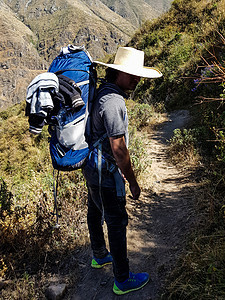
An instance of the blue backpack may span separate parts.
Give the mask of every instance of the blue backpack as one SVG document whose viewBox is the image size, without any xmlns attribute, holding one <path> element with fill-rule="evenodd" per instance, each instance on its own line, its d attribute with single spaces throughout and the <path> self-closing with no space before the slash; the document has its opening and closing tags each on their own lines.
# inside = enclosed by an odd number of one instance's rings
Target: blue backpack
<svg viewBox="0 0 225 300">
<path fill-rule="evenodd" d="M 57 120 L 57 124 L 53 126 L 53 130 L 50 131 L 51 135 L 50 144 L 50 151 L 53 167 L 55 170 L 70 171 L 80 168 L 83 164 L 89 153 L 88 141 L 90 135 L 89 114 L 95 94 L 96 88 L 96 82 L 97 78 L 92 59 L 84 47 L 77 47 L 70 44 L 68 47 L 62 48 L 61 53 L 52 62 L 48 71 L 54 73 L 58 76 L 61 75 L 73 80 L 80 91 L 83 104 L 82 107 L 77 110 L 72 109 L 68 106 L 60 105 L 62 106 L 55 117 Z"/>
<path fill-rule="evenodd" d="M 81 168 L 87 158 L 89 162 L 96 166 L 98 170 L 99 180 L 99 185 L 101 188 L 101 181 L 102 165 L 107 165 L 112 173 L 115 179 L 118 195 L 121 196 L 125 194 L 124 185 L 122 178 L 118 171 L 118 168 L 107 157 L 102 155 L 102 142 L 107 137 L 106 133 L 97 141 L 91 146 L 91 128 L 89 115 L 91 111 L 96 92 L 97 74 L 91 57 L 84 47 L 79 47 L 70 45 L 61 49 L 61 53 L 53 60 L 49 68 L 48 72 L 38 75 L 29 85 L 27 91 L 27 99 L 26 114 L 29 118 L 30 127 L 29 131 L 35 134 L 39 134 L 46 123 L 49 124 L 49 131 L 51 135 L 50 142 L 50 152 L 53 168 L 53 191 L 55 203 L 53 215 L 56 215 L 56 223 L 55 228 L 59 227 L 58 221 L 57 194 L 58 181 L 59 171 L 71 171 Z M 58 170 L 57 179 L 55 183 L 55 170 Z"/>
<path fill-rule="evenodd" d="M 39 134 L 45 124 L 49 124 L 49 131 L 51 135 L 50 142 L 50 152 L 53 168 L 53 193 L 55 202 L 53 215 L 56 215 L 56 223 L 55 228 L 59 227 L 58 221 L 57 194 L 58 181 L 59 171 L 72 171 L 81 168 L 93 149 L 97 147 L 99 156 L 98 163 L 100 183 L 101 185 L 101 171 L 102 151 L 101 153 L 102 141 L 106 138 L 106 134 L 101 137 L 98 141 L 91 145 L 91 130 L 89 114 L 90 114 L 96 91 L 97 76 L 92 59 L 84 47 L 70 46 L 62 48 L 60 53 L 52 62 L 48 71 L 35 77 L 28 87 L 27 91 L 26 108 L 26 115 L 29 116 L 29 131 L 35 134 Z M 55 182 L 55 170 L 58 170 L 57 178 Z"/>
</svg>

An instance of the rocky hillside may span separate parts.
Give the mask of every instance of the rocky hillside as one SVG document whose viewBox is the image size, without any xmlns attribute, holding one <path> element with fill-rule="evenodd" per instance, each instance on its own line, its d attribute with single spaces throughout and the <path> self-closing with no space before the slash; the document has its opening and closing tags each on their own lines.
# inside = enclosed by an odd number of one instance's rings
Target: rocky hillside
<svg viewBox="0 0 225 300">
<path fill-rule="evenodd" d="M 113 11 L 115 12 L 127 20 L 134 25 L 139 27 L 143 22 L 147 20 L 156 18 L 164 12 L 168 10 L 169 9 L 172 2 L 172 0 L 159 1 L 151 0 L 138 0 L 140 1 L 134 0 L 100 0 Z"/>
<path fill-rule="evenodd" d="M 94 58 L 99 58 L 103 56 L 107 53 L 113 53 L 118 45 L 127 43 L 144 21 L 156 18 L 165 11 L 165 1 L 166 1 L 168 8 L 171 0 L 165 0 L 158 1 L 156 6 L 154 3 L 148 4 L 149 0 L 127 0 L 123 1 L 119 0 L 50 0 L 35 0 L 29 1 L 5 0 L 5 2 L 16 13 L 23 23 L 27 25 L 34 33 L 38 38 L 38 49 L 43 56 L 48 60 L 53 58 L 58 52 L 62 45 L 67 45 L 68 43 L 79 44 L 84 43 Z"/>
<path fill-rule="evenodd" d="M 23 1 L 16 1 L 6 1 L 24 23 L 34 32 L 38 39 L 38 43 L 37 47 L 41 55 L 48 61 L 57 55 L 61 47 L 69 43 L 78 44 L 85 44 L 93 57 L 101 57 L 106 53 L 112 53 L 115 49 L 116 45 L 126 43 L 134 33 L 136 27 L 120 16 L 113 12 L 99 0 L 86 0 L 82 1 L 76 0 L 61 0 L 47 1 L 43 0 Z"/>
<path fill-rule="evenodd" d="M 55 56 L 58 55 L 60 48 L 69 44 L 84 44 L 94 59 L 98 59 L 103 57 L 107 54 L 114 53 L 118 45 L 124 45 L 130 40 L 141 23 L 148 19 L 156 18 L 161 13 L 165 10 L 164 3 L 170 4 L 171 0 L 161 0 L 154 9 L 149 0 L 125 0 L 127 1 L 94 0 L 0 0 L 0 13 L 1 47 L 0 58 L 1 71 L 0 80 L 0 108 L 6 107 L 15 103 L 21 102 L 25 97 L 27 83 L 31 81 L 34 73 L 40 72 L 45 69 Z M 162 3 L 161 9 L 159 3 Z"/>
<path fill-rule="evenodd" d="M 47 65 L 45 61 L 41 59 L 34 45 L 36 41 L 36 37 L 28 27 L 24 25 L 8 7 L 0 0 L 1 9 L 0 10 L 0 32 L 1 36 L 0 47 L 0 108 L 9 106 L 9 105 L 17 103 L 24 99 L 25 95 L 25 90 L 30 78 L 37 74 L 37 70 L 45 69 Z"/>
</svg>

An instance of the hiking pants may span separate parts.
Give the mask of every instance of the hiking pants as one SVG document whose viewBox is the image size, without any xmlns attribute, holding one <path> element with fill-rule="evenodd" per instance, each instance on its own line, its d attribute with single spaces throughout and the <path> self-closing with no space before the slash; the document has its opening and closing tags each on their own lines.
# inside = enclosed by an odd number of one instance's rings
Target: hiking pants
<svg viewBox="0 0 225 300">
<path fill-rule="evenodd" d="M 104 218 L 107 225 L 110 250 L 110 252 L 113 258 L 113 269 L 114 275 L 117 281 L 122 282 L 129 277 L 129 264 L 127 254 L 126 227 L 128 223 L 128 216 L 125 207 L 126 202 L 125 197 L 117 197 L 116 193 L 116 189 L 101 187 L 101 193 L 102 197 L 99 196 L 99 186 L 91 186 L 87 184 L 88 188 L 88 210 L 87 219 L 93 253 L 96 258 L 103 258 L 107 253 L 102 224 L 103 206 L 104 208 Z"/>
</svg>

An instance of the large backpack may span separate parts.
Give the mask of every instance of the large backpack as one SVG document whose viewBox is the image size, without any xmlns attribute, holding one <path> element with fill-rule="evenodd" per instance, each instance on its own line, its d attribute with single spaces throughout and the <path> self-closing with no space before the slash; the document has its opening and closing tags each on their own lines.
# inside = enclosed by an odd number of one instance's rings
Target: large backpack
<svg viewBox="0 0 225 300">
<path fill-rule="evenodd" d="M 55 228 L 59 227 L 58 221 L 57 196 L 57 191 L 59 171 L 71 171 L 82 167 L 90 152 L 89 145 L 91 135 L 89 114 L 95 97 L 97 76 L 92 58 L 86 50 L 84 46 L 76 46 L 70 45 L 67 47 L 62 48 L 60 53 L 52 62 L 48 71 L 37 76 L 34 79 L 29 85 L 27 90 L 26 111 L 26 115 L 29 116 L 29 131 L 35 134 L 39 134 L 45 124 L 49 124 L 49 131 L 51 135 L 50 142 L 50 151 L 53 168 L 53 185 L 55 205 L 53 214 L 56 215 L 56 224 Z M 70 93 L 71 89 L 78 92 L 78 106 L 68 105 L 68 102 L 59 100 L 65 100 L 63 94 L 60 93 L 60 86 L 62 90 L 66 87 L 66 91 Z M 102 137 L 93 147 L 97 146 L 106 137 Z M 58 170 L 57 179 L 55 183 L 55 170 Z M 60 78 L 65 85 L 60 85 Z"/>
<path fill-rule="evenodd" d="M 89 54 L 84 47 L 79 47 L 70 45 L 61 49 L 61 52 L 52 62 L 47 73 L 40 74 L 32 81 L 28 87 L 27 94 L 27 99 L 26 114 L 29 118 L 30 127 L 29 130 L 33 133 L 38 134 L 41 132 L 43 124 L 49 124 L 49 131 L 51 135 L 50 142 L 50 151 L 53 168 L 53 177 L 54 175 L 54 170 L 63 171 L 70 171 L 81 168 L 90 153 L 89 160 L 98 168 L 100 192 L 101 196 L 101 179 L 102 163 L 106 164 L 113 175 L 115 179 L 118 196 L 123 196 L 125 192 L 123 183 L 117 167 L 107 157 L 102 155 L 102 143 L 108 134 L 105 134 L 96 142 L 90 147 L 91 129 L 89 116 L 95 96 L 97 77 L 93 61 Z M 67 80 L 66 84 L 69 82 L 80 93 L 82 105 L 75 109 L 66 103 L 58 101 L 59 95 L 55 92 L 49 97 L 44 94 L 46 86 L 51 92 L 50 86 L 56 88 L 56 82 L 58 78 Z M 32 114 L 32 101 L 31 99 L 35 94 L 35 99 L 43 92 L 42 100 L 48 105 L 41 110 L 41 114 Z M 54 212 L 56 216 L 56 227 L 58 227 L 57 193 L 58 179 L 57 175 L 57 181 L 53 180 L 54 197 L 55 201 Z M 39 84 L 42 79 L 43 86 L 39 89 Z M 37 97 L 35 93 L 32 93 L 37 90 Z M 91 153 L 97 154 L 94 157 Z M 59 91 L 60 89 L 60 80 L 59 82 Z"/>
<path fill-rule="evenodd" d="M 61 53 L 52 62 L 48 71 L 56 74 L 57 76 L 61 74 L 73 80 L 80 89 L 82 99 L 84 102 L 84 106 L 78 111 L 71 110 L 71 108 L 62 106 L 57 115 L 57 119 L 60 123 L 51 128 L 50 151 L 53 167 L 54 169 L 66 171 L 74 170 L 80 168 L 83 164 L 89 152 L 88 141 L 90 133 L 90 127 L 88 123 L 89 119 L 88 119 L 95 93 L 96 87 L 96 73 L 92 59 L 84 47 L 78 47 L 70 45 L 69 46 L 61 49 Z"/>
</svg>

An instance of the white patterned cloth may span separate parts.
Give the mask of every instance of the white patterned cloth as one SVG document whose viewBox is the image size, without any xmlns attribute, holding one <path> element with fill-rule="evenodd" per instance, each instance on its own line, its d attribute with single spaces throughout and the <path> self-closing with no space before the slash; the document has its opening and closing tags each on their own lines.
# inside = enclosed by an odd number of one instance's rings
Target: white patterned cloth
<svg viewBox="0 0 225 300">
<path fill-rule="evenodd" d="M 30 114 L 37 114 L 35 115 L 46 117 L 49 110 L 53 109 L 54 106 L 50 92 L 58 92 L 59 90 L 59 83 L 58 78 L 55 74 L 50 72 L 46 72 L 46 73 L 39 74 L 39 75 L 35 77 L 29 85 L 27 89 L 27 93 L 26 100 L 30 105 Z"/>
</svg>

